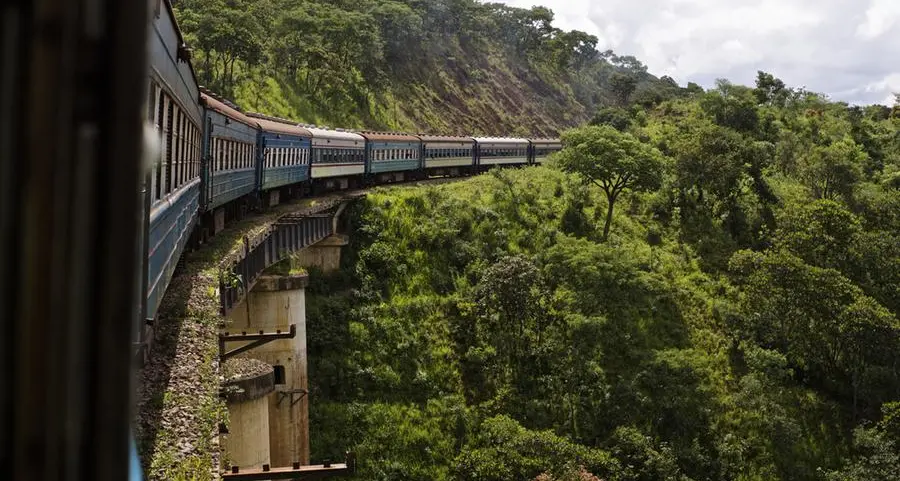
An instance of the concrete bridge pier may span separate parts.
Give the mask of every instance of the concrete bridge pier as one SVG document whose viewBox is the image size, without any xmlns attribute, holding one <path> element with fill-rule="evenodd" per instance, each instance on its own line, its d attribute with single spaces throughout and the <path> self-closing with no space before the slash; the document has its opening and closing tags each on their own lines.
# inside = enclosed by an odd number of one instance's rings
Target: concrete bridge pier
<svg viewBox="0 0 900 481">
<path fill-rule="evenodd" d="M 265 363 L 254 359 L 232 359 L 227 362 L 240 366 L 240 371 L 245 374 L 234 380 L 227 381 L 223 386 L 230 420 L 228 434 L 224 436 L 223 445 L 231 464 L 243 468 L 254 468 L 258 469 L 271 464 L 269 417 L 269 403 L 268 396 L 274 391 L 274 375 L 272 367 Z"/>
<path fill-rule="evenodd" d="M 295 461 L 308 466 L 310 453 L 309 442 L 308 390 L 305 315 L 305 288 L 308 283 L 308 276 L 304 274 L 285 276 L 262 276 L 243 303 L 230 312 L 227 331 L 232 334 L 266 332 L 289 332 L 293 324 L 297 332 L 293 338 L 273 340 L 252 349 L 241 355 L 269 363 L 273 368 L 274 392 L 268 396 L 269 436 L 271 463 L 273 467 L 291 466 Z M 228 346 L 229 350 L 242 346 L 236 343 Z"/>
<path fill-rule="evenodd" d="M 300 267 L 316 267 L 327 273 L 339 270 L 341 257 L 341 249 L 349 243 L 349 237 L 341 234 L 334 234 L 313 245 L 310 246 L 292 255 L 292 263 Z"/>
</svg>

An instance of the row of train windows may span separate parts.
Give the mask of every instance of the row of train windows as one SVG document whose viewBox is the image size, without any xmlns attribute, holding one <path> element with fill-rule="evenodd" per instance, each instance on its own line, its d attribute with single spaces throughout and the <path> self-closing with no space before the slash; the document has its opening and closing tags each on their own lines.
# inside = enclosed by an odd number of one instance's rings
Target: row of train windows
<svg viewBox="0 0 900 481">
<path fill-rule="evenodd" d="M 312 151 L 312 162 L 315 164 L 352 163 L 364 163 L 364 151 L 361 149 L 341 149 L 331 148 L 321 149 L 317 148 Z"/>
<path fill-rule="evenodd" d="M 456 149 L 426 149 L 426 158 L 443 158 L 472 157 L 472 148 L 458 148 Z"/>
<path fill-rule="evenodd" d="M 546 156 L 559 151 L 562 149 L 556 148 L 536 148 L 535 151 L 535 156 Z"/>
<path fill-rule="evenodd" d="M 150 192 L 153 203 L 162 199 L 199 176 L 200 172 L 201 144 L 201 130 L 168 94 L 159 87 L 155 82 L 151 81 L 147 107 L 147 119 L 155 126 L 160 142 L 160 157 L 154 161 L 151 172 Z"/>
<path fill-rule="evenodd" d="M 385 161 L 408 160 L 418 160 L 419 156 L 419 149 L 373 149 L 372 154 L 372 159 L 375 161 Z"/>
<path fill-rule="evenodd" d="M 254 160 L 255 144 L 219 138 L 211 138 L 211 148 L 212 170 L 215 172 L 231 170 L 250 169 L 254 168 Z"/>
<path fill-rule="evenodd" d="M 480 157 L 525 157 L 527 154 L 527 149 L 525 148 L 514 149 L 504 148 L 483 148 L 480 152 Z"/>
<path fill-rule="evenodd" d="M 266 148 L 265 153 L 265 167 L 276 167 L 302 165 L 308 165 L 310 152 L 309 148 L 303 148 L 292 147 L 288 148 Z"/>
</svg>

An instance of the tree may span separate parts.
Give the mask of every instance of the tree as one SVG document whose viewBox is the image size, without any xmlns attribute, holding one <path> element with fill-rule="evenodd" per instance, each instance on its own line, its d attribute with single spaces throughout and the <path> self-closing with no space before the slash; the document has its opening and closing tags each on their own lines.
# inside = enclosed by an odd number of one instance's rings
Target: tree
<svg viewBox="0 0 900 481">
<path fill-rule="evenodd" d="M 515 364 L 515 360 L 530 344 L 539 343 L 548 318 L 542 307 L 543 290 L 540 279 L 540 272 L 529 259 L 519 256 L 509 256 L 501 259 L 486 270 L 475 290 L 476 301 L 482 318 L 486 321 L 484 328 L 485 333 L 495 347 L 509 355 L 510 365 Z"/>
<path fill-rule="evenodd" d="M 894 315 L 863 292 L 837 270 L 810 266 L 801 259 L 783 250 L 771 250 L 764 253 L 741 251 L 732 256 L 731 267 L 737 285 L 741 287 L 745 316 L 736 322 L 737 331 L 762 347 L 779 351 L 810 385 L 847 403 L 854 413 L 862 412 L 864 416 L 872 416 L 884 401 L 890 400 L 900 386 L 900 373 L 896 369 L 896 353 L 900 347 L 900 325 Z"/>
<path fill-rule="evenodd" d="M 829 200 L 818 200 L 809 205 L 805 205 L 795 209 L 786 210 L 779 220 L 779 227 L 775 239 L 776 245 L 789 250 L 810 265 L 841 270 L 849 277 L 854 277 L 850 269 L 854 262 L 854 248 L 861 230 L 860 222 L 856 216 L 839 203 Z"/>
<path fill-rule="evenodd" d="M 635 90 L 638 82 L 636 77 L 632 75 L 616 72 L 609 76 L 609 82 L 610 88 L 616 96 L 619 103 L 623 106 L 628 105 L 628 99 Z"/>
<path fill-rule="evenodd" d="M 857 428 L 854 432 L 854 446 L 858 455 L 840 471 L 832 471 L 827 474 L 826 481 L 900 481 L 900 446 L 893 440 L 883 433 L 875 429 Z"/>
<path fill-rule="evenodd" d="M 732 84 L 726 80 L 720 79 L 716 81 L 717 88 L 705 94 L 701 99 L 700 106 L 711 116 L 718 125 L 731 128 L 737 131 L 748 134 L 756 133 L 759 125 L 759 116 L 753 91 L 746 87 Z"/>
<path fill-rule="evenodd" d="M 773 104 L 783 105 L 785 98 L 785 85 L 783 81 L 766 72 L 758 71 L 756 82 L 756 89 L 754 90 L 757 100 L 760 104 Z"/>
<path fill-rule="evenodd" d="M 629 133 L 620 132 L 610 126 L 590 126 L 567 131 L 561 136 L 564 147 L 559 157 L 563 170 L 576 173 L 602 189 L 606 195 L 608 206 L 603 235 L 603 241 L 607 240 L 613 214 L 615 202 L 620 194 L 627 189 L 634 190 L 651 190 L 657 188 L 660 184 L 665 163 L 662 154 L 656 149 L 641 142 Z"/>
<path fill-rule="evenodd" d="M 599 110 L 590 122 L 591 125 L 608 125 L 613 127 L 617 130 L 624 132 L 630 128 L 632 123 L 632 116 L 626 109 L 619 107 L 606 107 Z"/>
<path fill-rule="evenodd" d="M 835 199 L 841 196 L 847 199 L 852 195 L 853 187 L 861 175 L 861 169 L 867 158 L 865 152 L 851 139 L 847 138 L 826 146 L 816 146 L 806 160 L 807 161 L 802 173 L 803 177 L 817 199 Z"/>
<path fill-rule="evenodd" d="M 747 145 L 742 136 L 733 130 L 721 127 L 704 118 L 688 118 L 681 122 L 675 130 L 669 143 L 676 161 L 675 172 L 677 185 L 683 193 L 696 192 L 696 202 L 701 203 L 706 202 L 706 194 L 711 192 L 715 197 L 714 201 L 729 202 L 738 194 L 740 182 L 745 172 L 745 152 Z"/>
</svg>

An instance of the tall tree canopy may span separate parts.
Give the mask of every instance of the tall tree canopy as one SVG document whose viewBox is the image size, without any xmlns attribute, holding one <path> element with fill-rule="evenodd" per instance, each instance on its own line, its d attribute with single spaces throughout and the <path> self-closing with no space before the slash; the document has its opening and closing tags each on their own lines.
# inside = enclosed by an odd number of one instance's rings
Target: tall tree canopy
<svg viewBox="0 0 900 481">
<path fill-rule="evenodd" d="M 585 127 L 564 132 L 561 138 L 565 149 L 559 154 L 560 164 L 564 170 L 578 174 L 586 180 L 603 189 L 608 203 L 607 213 L 603 233 L 604 241 L 608 238 L 615 202 L 624 190 L 650 190 L 658 187 L 661 181 L 665 163 L 663 157 L 657 149 L 640 141 L 628 132 L 621 132 L 607 125 Z"/>
</svg>

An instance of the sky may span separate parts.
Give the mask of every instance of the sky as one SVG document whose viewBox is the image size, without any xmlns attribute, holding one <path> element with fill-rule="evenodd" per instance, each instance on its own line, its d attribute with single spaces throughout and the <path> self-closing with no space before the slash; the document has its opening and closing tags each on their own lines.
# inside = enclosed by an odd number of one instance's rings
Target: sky
<svg viewBox="0 0 900 481">
<path fill-rule="evenodd" d="M 900 92 L 900 0 L 493 0 L 519 7 L 546 6 L 555 12 L 555 27 L 567 30 L 577 29 L 598 36 L 598 50 L 612 49 L 617 55 L 633 55 L 646 65 L 651 73 L 658 76 L 669 75 L 682 85 L 691 80 L 709 89 L 717 78 L 725 78 L 739 84 L 753 85 L 758 69 L 771 73 L 791 87 L 805 87 L 809 90 L 828 94 L 832 99 L 857 104 L 894 104 L 893 92 Z"/>
</svg>

